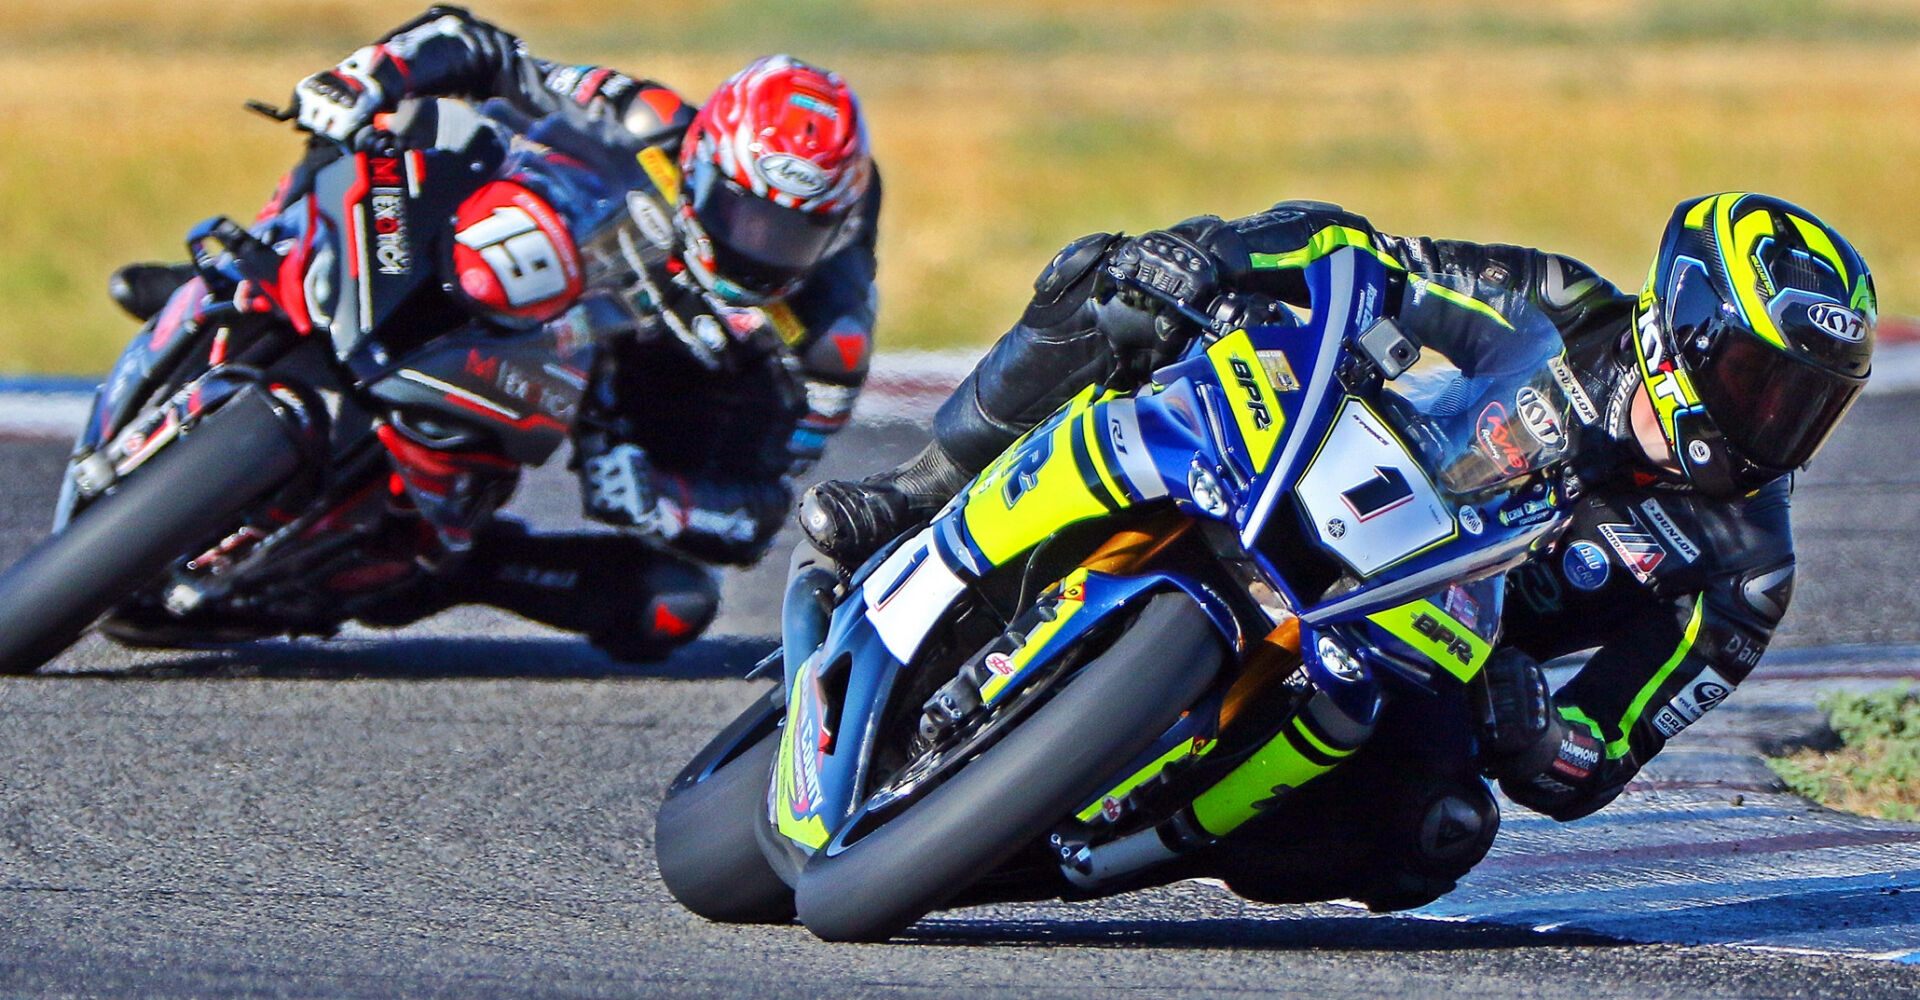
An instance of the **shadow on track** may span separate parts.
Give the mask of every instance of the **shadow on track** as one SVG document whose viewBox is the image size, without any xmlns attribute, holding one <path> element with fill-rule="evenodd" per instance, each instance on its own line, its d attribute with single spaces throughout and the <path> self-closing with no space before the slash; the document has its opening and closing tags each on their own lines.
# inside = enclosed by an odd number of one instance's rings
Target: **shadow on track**
<svg viewBox="0 0 1920 1000">
<path fill-rule="evenodd" d="M 1522 927 L 1402 918 L 1343 917 L 1209 918 L 1169 920 L 1052 919 L 1028 921 L 970 921 L 954 918 L 925 919 L 904 935 L 915 945 L 959 947 L 1052 947 L 1069 944 L 1082 947 L 1216 949 L 1287 951 L 1384 952 L 1507 950 L 1523 948 L 1614 947 L 1628 943 L 1610 937 L 1578 931 L 1538 932 Z"/>
<path fill-rule="evenodd" d="M 658 664 L 632 664 L 612 659 L 583 640 L 560 637 L 494 638 L 394 638 L 359 640 L 270 640 L 202 650 L 147 650 L 143 662 L 118 669 L 63 671 L 39 675 L 133 680 L 202 679 L 336 680 L 347 679 L 416 680 L 483 679 L 582 680 L 624 678 L 649 678 L 696 681 L 740 678 L 777 646 L 773 639 L 735 637 L 698 639 Z"/>
</svg>

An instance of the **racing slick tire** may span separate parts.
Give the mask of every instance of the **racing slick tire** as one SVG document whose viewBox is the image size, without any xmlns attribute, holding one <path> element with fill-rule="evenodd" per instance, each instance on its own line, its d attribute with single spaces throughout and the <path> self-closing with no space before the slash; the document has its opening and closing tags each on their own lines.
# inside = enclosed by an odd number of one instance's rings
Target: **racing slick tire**
<svg viewBox="0 0 1920 1000">
<path fill-rule="evenodd" d="M 660 877 L 674 898 L 691 911 L 711 921 L 731 923 L 789 923 L 795 914 L 794 892 L 775 872 L 762 853 L 757 826 L 766 824 L 768 785 L 780 740 L 779 711 L 764 701 L 757 702 L 688 764 L 669 789 L 656 816 L 654 846 Z"/>
<path fill-rule="evenodd" d="M 1066 682 L 1063 688 L 998 741 L 917 802 L 852 844 L 831 843 L 812 857 L 797 879 L 797 914 L 811 932 L 829 941 L 874 941 L 887 939 L 950 899 L 1061 821 L 1071 810 L 1100 791 L 1126 763 L 1150 747 L 1211 684 L 1224 654 L 1214 623 L 1192 598 L 1177 591 L 1153 595 L 1130 628 Z"/>
<path fill-rule="evenodd" d="M 0 674 L 29 674 L 81 637 L 96 619 L 217 533 L 233 526 L 238 514 L 294 477 L 307 455 L 294 430 L 262 392 L 250 389 L 238 394 L 73 517 L 63 529 L 37 544 L 0 577 Z"/>
</svg>

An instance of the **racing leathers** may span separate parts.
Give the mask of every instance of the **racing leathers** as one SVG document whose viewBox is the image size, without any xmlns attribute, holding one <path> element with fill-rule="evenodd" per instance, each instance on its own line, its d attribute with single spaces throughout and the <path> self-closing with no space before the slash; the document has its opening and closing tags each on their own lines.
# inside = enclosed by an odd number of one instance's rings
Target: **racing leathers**
<svg viewBox="0 0 1920 1000">
<path fill-rule="evenodd" d="M 1133 240 L 1100 233 L 1069 244 L 1039 277 L 1029 309 L 943 404 L 935 419 L 934 444 L 913 463 L 860 484 L 827 484 L 802 502 L 802 524 L 823 552 L 852 535 L 863 510 L 885 523 L 885 497 L 909 496 L 914 514 L 928 510 L 927 496 L 954 490 L 1024 431 L 1090 382 L 1116 379 L 1132 385 L 1140 373 L 1175 356 L 1186 341 L 1166 316 L 1128 320 L 1101 276 L 1116 264 L 1203 311 L 1219 289 L 1308 305 L 1302 268 L 1341 247 L 1356 247 L 1398 270 L 1445 277 L 1496 309 L 1523 298 L 1554 322 L 1568 347 L 1562 382 L 1582 426 L 1574 469 L 1575 516 L 1556 546 L 1510 576 L 1504 638 L 1522 675 L 1539 676 L 1535 661 L 1598 647 L 1576 676 L 1549 700 L 1539 680 L 1540 718 L 1488 768 L 1512 799 L 1561 820 L 1583 816 L 1607 804 L 1669 739 L 1721 702 L 1756 664 L 1790 598 L 1794 564 L 1788 518 L 1789 478 L 1729 503 L 1692 493 L 1679 475 L 1654 465 L 1635 441 L 1629 414 L 1641 381 L 1631 340 L 1631 298 L 1575 260 L 1526 248 L 1393 236 L 1377 232 L 1365 219 L 1322 203 L 1289 202 L 1244 219 L 1195 218 Z M 1554 516 L 1543 485 L 1537 504 L 1509 512 L 1516 525 Z"/>
<path fill-rule="evenodd" d="M 609 344 L 596 368 L 576 444 L 586 463 L 622 445 L 637 448 L 645 458 L 605 474 L 628 482 L 587 483 L 589 514 L 649 528 L 670 544 L 703 560 L 744 564 L 756 561 L 790 509 L 789 476 L 818 460 L 828 436 L 844 423 L 867 370 L 874 313 L 874 234 L 880 198 L 877 182 L 862 205 L 860 237 L 818 267 L 789 298 L 763 306 L 731 306 L 706 293 L 690 278 L 674 249 L 679 177 L 674 158 L 694 111 L 669 88 L 603 67 L 555 64 L 529 55 L 520 39 L 455 7 L 437 7 L 342 62 L 339 77 L 371 82 L 391 103 L 401 97 L 499 98 L 535 120 L 559 116 L 567 127 L 553 133 L 584 136 L 600 149 L 562 149 L 550 161 L 556 174 L 588 166 L 623 190 L 612 206 L 592 185 L 550 184 L 555 207 L 571 222 L 587 256 L 588 286 L 582 300 L 558 320 Z"/>
<path fill-rule="evenodd" d="M 642 529 L 656 560 L 750 565 L 762 555 L 792 505 L 789 477 L 817 461 L 829 436 L 844 425 L 866 373 L 874 314 L 874 240 L 880 193 L 877 177 L 857 211 L 859 233 L 784 299 L 750 307 L 723 302 L 692 280 L 680 255 L 678 147 L 696 112 L 668 87 L 603 67 L 553 63 L 531 56 L 520 39 L 455 7 L 436 7 L 295 89 L 296 113 L 303 128 L 339 140 L 351 140 L 352 126 L 409 98 L 452 97 L 474 103 L 490 128 L 511 132 L 510 179 L 552 206 L 577 244 L 584 276 L 576 295 L 533 318 L 600 345 L 573 435 L 587 516 Z M 513 531 L 488 535 L 521 556 L 474 558 L 473 571 L 500 575 L 500 588 L 463 586 L 458 596 L 520 609 L 531 604 L 549 609 L 547 621 L 569 600 L 605 603 L 610 593 L 580 583 L 595 574 L 556 572 L 559 563 L 593 555 L 594 546 L 566 543 L 564 557 L 540 549 L 543 536 Z M 711 620 L 717 595 L 708 578 L 676 569 L 666 575 L 702 597 L 705 605 L 642 618 L 624 644 L 650 654 L 691 638 Z M 527 310 L 492 309 L 479 295 L 467 297 L 478 323 L 510 327 L 528 322 Z M 531 594 L 529 581 L 571 581 L 567 594 Z M 315 158 L 336 155 L 334 144 L 315 141 Z"/>
</svg>

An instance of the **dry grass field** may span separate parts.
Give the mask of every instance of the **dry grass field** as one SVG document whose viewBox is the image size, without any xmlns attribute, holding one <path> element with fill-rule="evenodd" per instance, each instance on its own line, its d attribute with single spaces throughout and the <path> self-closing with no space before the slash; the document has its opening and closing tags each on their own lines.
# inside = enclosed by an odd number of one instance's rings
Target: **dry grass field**
<svg viewBox="0 0 1920 1000">
<path fill-rule="evenodd" d="M 479 12 L 520 33 L 548 58 L 605 62 L 674 84 L 696 99 L 750 55 L 781 49 L 839 68 L 863 95 L 888 188 L 882 242 L 883 346 L 985 344 L 1017 311 L 1033 275 L 1061 242 L 1093 229 L 1139 230 L 1199 213 L 1243 214 L 1293 196 L 1339 201 L 1390 231 L 1544 245 L 1584 258 L 1623 285 L 1638 286 L 1659 227 L 1679 198 L 1716 190 L 1758 188 L 1801 202 L 1852 234 L 1877 272 L 1887 312 L 1920 313 L 1920 247 L 1914 239 L 1914 165 L 1920 162 L 1920 0 L 1430 0 L 1426 2 L 1263 0 L 750 0 L 676 5 L 605 0 L 480 0 Z M 105 274 L 124 259 L 177 257 L 184 228 L 211 213 L 249 218 L 299 148 L 294 133 L 239 110 L 242 98 L 283 99 L 293 83 L 418 10 L 411 4 L 333 0 L 32 0 L 0 10 L 0 372 L 102 371 L 131 329 L 103 297 Z"/>
</svg>

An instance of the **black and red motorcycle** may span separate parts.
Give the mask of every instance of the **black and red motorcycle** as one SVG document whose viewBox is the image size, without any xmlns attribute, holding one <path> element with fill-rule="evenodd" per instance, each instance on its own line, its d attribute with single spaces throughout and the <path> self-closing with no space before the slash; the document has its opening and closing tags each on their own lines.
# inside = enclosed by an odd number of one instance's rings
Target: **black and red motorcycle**
<svg viewBox="0 0 1920 1000">
<path fill-rule="evenodd" d="M 130 644 L 169 645 L 331 632 L 350 619 L 393 623 L 433 578 L 456 572 L 475 535 L 511 495 L 522 467 L 546 462 L 566 438 L 586 385 L 593 343 L 557 314 L 580 297 L 588 264 L 568 225 L 522 168 L 552 150 L 459 101 L 430 101 L 408 108 L 345 148 L 315 148 L 249 227 L 220 216 L 195 226 L 186 241 L 196 273 L 137 334 L 100 387 L 67 469 L 52 533 L 0 578 L 0 672 L 30 673 L 95 626 Z"/>
</svg>

